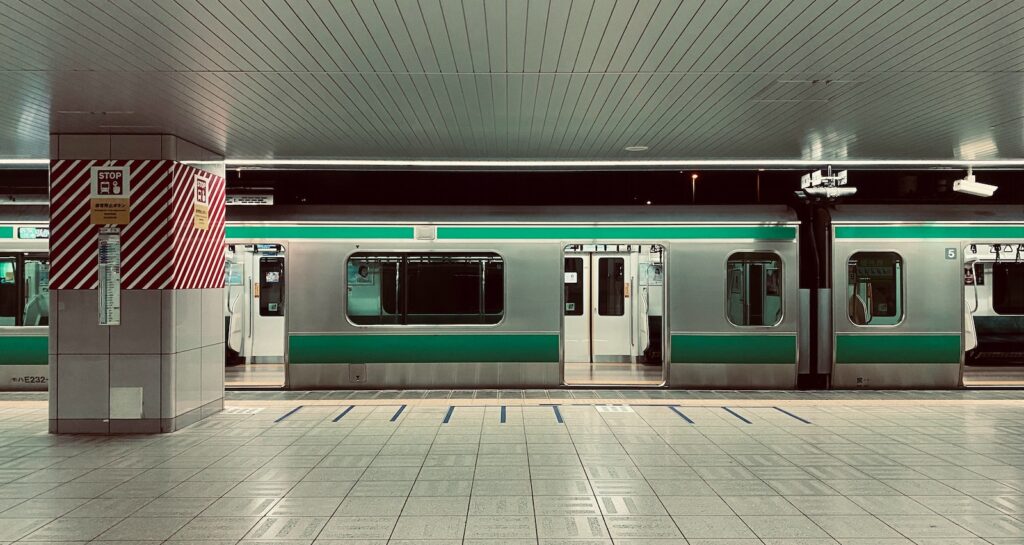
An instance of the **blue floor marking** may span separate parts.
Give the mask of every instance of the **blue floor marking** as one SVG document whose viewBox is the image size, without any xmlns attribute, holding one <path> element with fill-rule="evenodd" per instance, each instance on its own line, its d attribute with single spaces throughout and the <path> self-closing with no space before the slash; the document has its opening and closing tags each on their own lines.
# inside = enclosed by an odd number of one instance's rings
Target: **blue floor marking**
<svg viewBox="0 0 1024 545">
<path fill-rule="evenodd" d="M 394 415 L 392 417 L 390 420 L 392 422 L 396 421 L 405 409 L 407 405 L 401 405 Z"/>
<path fill-rule="evenodd" d="M 723 406 L 722 408 L 739 419 L 748 424 L 751 424 L 751 421 L 750 421 L 739 414 L 735 412 L 729 408 Z"/>
<path fill-rule="evenodd" d="M 299 411 L 299 410 L 304 407 L 300 405 L 290 411 L 277 419 L 273 422 L 276 423 L 282 421 L 293 414 Z"/>
<path fill-rule="evenodd" d="M 556 419 L 559 424 L 564 423 L 562 416 L 559 409 L 558 405 L 552 405 L 552 408 Z"/>
<path fill-rule="evenodd" d="M 506 423 L 506 406 L 502 405 L 500 411 L 500 421 L 502 424 Z"/>
<path fill-rule="evenodd" d="M 348 408 L 333 419 L 332 422 L 337 422 L 345 416 L 352 410 L 353 410 L 355 406 L 351 404 Z"/>
<path fill-rule="evenodd" d="M 677 408 L 679 406 L 670 406 L 668 407 L 687 422 L 690 424 L 694 424 L 694 422 Z"/>
<path fill-rule="evenodd" d="M 811 424 L 811 422 L 794 414 L 787 411 L 781 408 L 777 407 L 772 407 L 775 409 L 789 416 L 806 424 Z"/>
<path fill-rule="evenodd" d="M 455 409 L 455 407 L 453 406 L 449 406 L 448 410 L 443 420 L 443 424 L 448 424 L 452 416 Z"/>
</svg>

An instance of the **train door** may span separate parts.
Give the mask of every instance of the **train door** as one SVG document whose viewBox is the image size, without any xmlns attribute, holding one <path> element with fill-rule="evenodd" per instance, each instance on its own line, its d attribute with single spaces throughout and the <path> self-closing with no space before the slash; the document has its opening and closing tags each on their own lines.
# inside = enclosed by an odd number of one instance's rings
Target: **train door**
<svg viewBox="0 0 1024 545">
<path fill-rule="evenodd" d="M 565 249 L 563 268 L 563 341 L 564 381 L 571 385 L 595 384 L 616 385 L 660 384 L 664 381 L 662 362 L 662 337 L 664 286 L 664 248 L 657 245 L 649 246 L 634 244 L 603 244 L 599 245 L 571 245 Z"/>
<path fill-rule="evenodd" d="M 970 387 L 991 387 L 1024 386 L 1024 243 L 978 243 L 967 245 L 963 250 L 964 262 L 963 285 L 964 293 L 963 345 L 964 351 L 963 384 Z"/>
<path fill-rule="evenodd" d="M 227 364 L 224 383 L 229 387 L 281 387 L 285 381 L 285 353 L 286 325 L 285 318 L 286 301 L 285 248 L 278 244 L 227 244 L 226 249 L 225 300 Z"/>
</svg>

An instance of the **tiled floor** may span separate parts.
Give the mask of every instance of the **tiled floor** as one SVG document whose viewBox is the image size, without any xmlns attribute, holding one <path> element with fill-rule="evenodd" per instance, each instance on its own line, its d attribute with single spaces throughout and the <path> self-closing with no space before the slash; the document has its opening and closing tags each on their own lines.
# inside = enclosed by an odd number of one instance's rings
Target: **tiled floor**
<svg viewBox="0 0 1024 545">
<path fill-rule="evenodd" d="M 783 544 L 959 545 L 1024 543 L 1024 401 L 1020 392 L 752 392 L 684 393 L 622 405 L 587 405 L 561 391 L 547 392 L 541 406 L 509 392 L 504 403 L 499 393 L 465 399 L 465 392 L 430 399 L 425 391 L 407 400 L 376 393 L 369 400 L 336 401 L 324 393 L 233 393 L 227 411 L 173 435 L 104 437 L 47 435 L 45 406 L 36 395 L 0 396 L 0 510 L 0 542 L 132 542 L 361 545 L 372 544 L 726 545 Z M 632 391 L 615 391 L 626 400 Z"/>
</svg>

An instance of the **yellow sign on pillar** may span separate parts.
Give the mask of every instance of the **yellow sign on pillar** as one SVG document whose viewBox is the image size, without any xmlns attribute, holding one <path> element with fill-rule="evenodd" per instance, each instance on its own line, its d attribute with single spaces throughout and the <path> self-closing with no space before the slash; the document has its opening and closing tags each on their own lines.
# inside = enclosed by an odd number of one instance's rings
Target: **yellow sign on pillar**
<svg viewBox="0 0 1024 545">
<path fill-rule="evenodd" d="M 91 168 L 90 177 L 90 220 L 92 224 L 109 225 L 126 225 L 130 219 L 130 170 L 128 166 L 104 166 Z"/>
<path fill-rule="evenodd" d="M 195 228 L 201 230 L 207 230 L 209 225 L 209 200 L 210 176 L 204 173 L 196 173 L 193 179 L 194 183 L 193 193 L 194 197 L 193 202 L 193 223 Z"/>
</svg>

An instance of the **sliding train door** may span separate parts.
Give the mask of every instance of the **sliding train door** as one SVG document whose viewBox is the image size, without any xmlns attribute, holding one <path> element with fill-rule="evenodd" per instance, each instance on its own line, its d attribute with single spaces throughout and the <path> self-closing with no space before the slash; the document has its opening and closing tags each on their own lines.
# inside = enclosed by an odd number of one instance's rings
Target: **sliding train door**
<svg viewBox="0 0 1024 545">
<path fill-rule="evenodd" d="M 286 299 L 285 248 L 278 244 L 228 244 L 226 248 L 225 288 L 226 344 L 227 349 L 225 383 L 229 387 L 281 387 L 285 382 Z"/>
<path fill-rule="evenodd" d="M 602 244 L 598 245 L 571 245 L 565 249 L 563 260 L 563 369 L 564 383 L 572 385 L 657 385 L 664 381 L 662 359 L 664 291 L 664 248 L 656 245 L 622 244 Z"/>
</svg>

